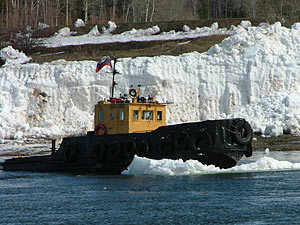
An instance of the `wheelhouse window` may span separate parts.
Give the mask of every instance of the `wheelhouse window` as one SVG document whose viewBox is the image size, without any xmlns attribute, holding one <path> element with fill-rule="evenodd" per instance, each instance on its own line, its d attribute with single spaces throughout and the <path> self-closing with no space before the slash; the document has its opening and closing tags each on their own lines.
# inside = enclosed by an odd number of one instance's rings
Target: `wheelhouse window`
<svg viewBox="0 0 300 225">
<path fill-rule="evenodd" d="M 103 120 L 103 114 L 102 110 L 99 110 L 98 115 L 98 120 L 101 121 Z"/>
<path fill-rule="evenodd" d="M 142 113 L 142 120 L 152 120 L 153 116 L 153 111 L 144 110 Z"/>
<path fill-rule="evenodd" d="M 113 113 L 110 113 L 110 119 L 113 120 L 114 118 L 114 117 Z"/>
<path fill-rule="evenodd" d="M 162 120 L 162 111 L 157 111 L 157 120 L 160 121 Z"/>
<path fill-rule="evenodd" d="M 119 111 L 119 119 L 120 121 L 124 120 L 124 113 L 122 109 Z"/>
<path fill-rule="evenodd" d="M 138 120 L 138 110 L 133 110 L 133 120 Z"/>
</svg>

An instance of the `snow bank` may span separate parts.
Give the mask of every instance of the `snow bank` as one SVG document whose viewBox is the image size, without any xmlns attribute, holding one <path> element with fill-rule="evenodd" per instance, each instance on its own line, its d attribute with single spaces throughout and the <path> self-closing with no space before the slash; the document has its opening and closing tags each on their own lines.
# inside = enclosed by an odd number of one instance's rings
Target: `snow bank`
<svg viewBox="0 0 300 225">
<path fill-rule="evenodd" d="M 122 33 L 121 35 L 126 36 L 130 35 L 131 36 L 148 36 L 156 34 L 160 32 L 160 28 L 157 26 L 153 26 L 152 28 L 144 29 L 139 29 L 137 30 L 133 28 L 132 30 L 128 31 Z"/>
<path fill-rule="evenodd" d="M 273 93 L 255 101 L 247 105 L 241 107 L 230 115 L 230 117 L 243 117 L 250 122 L 254 130 L 258 131 L 268 136 L 278 136 L 282 134 L 284 130 L 294 133 L 300 133 L 300 94 L 295 92 L 293 93 L 287 91 L 285 92 L 277 93 Z"/>
<path fill-rule="evenodd" d="M 84 27 L 85 25 L 84 21 L 82 19 L 78 19 L 74 22 L 74 26 L 77 27 Z"/>
<path fill-rule="evenodd" d="M 27 57 L 23 52 L 19 52 L 19 51 L 14 49 L 10 46 L 9 46 L 0 50 L 0 58 L 5 61 L 5 66 L 11 65 L 15 65 L 29 62 L 31 58 Z"/>
<path fill-rule="evenodd" d="M 174 102 L 168 105 L 167 116 L 169 123 L 176 123 L 230 117 L 244 117 L 250 122 L 254 129 L 269 135 L 279 135 L 283 129 L 290 129 L 295 132 L 300 132 L 300 53 L 300 30 L 282 27 L 280 23 L 253 27 L 246 25 L 233 28 L 233 34 L 221 43 L 212 47 L 208 52 L 201 54 L 196 52 L 175 56 L 165 56 L 130 58 L 121 59 L 115 68 L 121 73 L 116 76 L 116 95 L 127 92 L 130 85 L 142 85 L 142 95 L 155 95 L 160 102 Z M 93 108 L 97 101 L 110 96 L 111 75 L 109 67 L 104 67 L 99 73 L 95 73 L 96 61 L 69 62 L 60 60 L 40 65 L 31 63 L 20 65 L 3 66 L 0 70 L 0 137 L 44 136 L 63 135 L 85 132 L 93 128 Z"/>
<path fill-rule="evenodd" d="M 38 22 L 37 30 L 38 29 L 42 29 L 40 30 L 51 27 L 47 24 L 40 22 Z"/>
<path fill-rule="evenodd" d="M 57 33 L 56 32 L 54 36 L 56 39 L 59 38 L 68 37 L 76 33 L 77 32 L 71 32 L 70 28 L 68 27 L 63 27 L 65 28 L 61 28 Z"/>
<path fill-rule="evenodd" d="M 57 34 L 50 38 L 43 39 L 39 40 L 47 47 L 55 47 L 72 45 L 89 44 L 98 44 L 118 42 L 141 41 L 167 40 L 177 40 L 182 39 L 195 38 L 212 35 L 228 35 L 232 34 L 232 31 L 228 31 L 226 28 L 222 28 L 218 29 L 218 23 L 215 23 L 210 27 L 195 28 L 195 30 L 191 30 L 186 26 L 183 27 L 184 31 L 178 32 L 172 31 L 159 33 L 161 29 L 157 26 L 153 26 L 152 28 L 144 29 L 132 29 L 131 31 L 127 31 L 120 34 L 114 35 L 111 34 L 117 27 L 114 22 L 108 21 L 108 28 L 102 26 L 102 32 L 104 35 L 97 36 L 93 35 L 88 35 L 74 36 L 70 37 L 70 33 L 71 31 L 66 28 L 62 31 L 63 35 L 59 35 Z"/>
<path fill-rule="evenodd" d="M 117 26 L 114 22 L 110 21 L 108 21 L 108 28 L 104 27 L 102 27 L 102 32 L 105 34 L 109 34 L 114 31 L 117 27 Z"/>
<path fill-rule="evenodd" d="M 296 23 L 292 25 L 291 28 L 296 30 L 300 30 L 300 23 Z"/>
<path fill-rule="evenodd" d="M 92 29 L 87 35 L 88 36 L 99 36 L 100 34 L 98 30 L 98 26 L 96 24 Z"/>
</svg>

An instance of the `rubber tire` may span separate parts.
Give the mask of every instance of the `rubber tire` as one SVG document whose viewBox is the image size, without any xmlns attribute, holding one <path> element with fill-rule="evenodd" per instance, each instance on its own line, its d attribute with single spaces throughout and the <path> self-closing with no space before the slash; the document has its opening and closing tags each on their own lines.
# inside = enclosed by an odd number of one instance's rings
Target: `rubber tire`
<svg viewBox="0 0 300 225">
<path fill-rule="evenodd" d="M 117 161 L 117 160 L 120 156 L 121 150 L 121 146 L 119 142 L 118 141 L 114 141 L 111 147 L 108 148 L 106 152 L 106 162 L 112 162 Z"/>
<path fill-rule="evenodd" d="M 105 161 L 107 148 L 106 144 L 103 142 L 99 143 L 97 146 L 96 144 L 95 151 L 95 157 L 97 161 Z"/>
<path fill-rule="evenodd" d="M 204 131 L 199 131 L 199 132 L 193 135 L 192 135 L 190 144 L 191 148 L 195 150 L 199 149 L 201 150 L 205 149 L 208 150 L 212 147 L 213 141 L 211 134 L 207 131 L 203 130 Z"/>
<path fill-rule="evenodd" d="M 124 151 L 124 155 L 126 158 L 131 157 L 133 157 L 134 156 L 136 152 L 137 146 L 136 142 L 133 140 L 129 140 L 127 143 L 126 147 Z"/>
<path fill-rule="evenodd" d="M 149 150 L 149 146 L 147 142 L 145 141 L 147 140 L 142 140 L 138 143 L 137 148 L 137 155 L 141 157 L 142 157 L 146 156 Z"/>
<path fill-rule="evenodd" d="M 181 150 L 185 150 L 189 148 L 190 144 L 190 136 L 185 132 L 180 133 L 182 134 L 177 135 L 174 139 L 174 144 L 175 148 Z"/>
<path fill-rule="evenodd" d="M 77 149 L 75 148 L 70 146 L 66 146 L 63 151 L 63 158 L 65 162 L 71 162 L 75 160 L 77 155 Z"/>
<path fill-rule="evenodd" d="M 243 120 L 241 120 L 237 122 L 234 129 L 234 137 L 236 141 L 239 145 L 245 145 L 250 144 L 253 138 L 253 133 L 252 129 L 250 125 L 247 121 Z M 242 135 L 243 132 L 247 134 L 246 135 Z"/>
</svg>

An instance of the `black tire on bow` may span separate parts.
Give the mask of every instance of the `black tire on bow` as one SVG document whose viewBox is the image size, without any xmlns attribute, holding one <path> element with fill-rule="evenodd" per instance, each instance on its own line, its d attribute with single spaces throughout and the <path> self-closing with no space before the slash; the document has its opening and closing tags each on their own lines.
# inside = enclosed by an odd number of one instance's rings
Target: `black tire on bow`
<svg viewBox="0 0 300 225">
<path fill-rule="evenodd" d="M 245 145 L 250 144 L 253 138 L 253 133 L 252 129 L 250 125 L 247 121 L 243 120 L 240 120 L 235 124 L 234 129 L 234 137 L 236 141 L 239 145 Z"/>
<path fill-rule="evenodd" d="M 252 147 L 252 145 L 251 144 L 247 144 L 247 149 L 245 153 L 246 158 L 247 157 L 251 157 L 253 152 Z"/>
</svg>

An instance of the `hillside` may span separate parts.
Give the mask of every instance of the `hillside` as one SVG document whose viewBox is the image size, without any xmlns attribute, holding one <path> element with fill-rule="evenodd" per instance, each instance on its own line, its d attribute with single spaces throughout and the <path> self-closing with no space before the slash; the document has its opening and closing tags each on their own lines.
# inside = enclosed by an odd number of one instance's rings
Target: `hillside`
<svg viewBox="0 0 300 225">
<path fill-rule="evenodd" d="M 52 48 L 38 47 L 34 45 L 21 46 L 20 41 L 13 43 L 9 43 L 15 48 L 21 50 L 27 55 L 32 58 L 31 62 L 35 62 L 39 63 L 48 62 L 59 59 L 63 59 L 75 61 L 86 60 L 97 60 L 104 55 L 115 56 L 121 58 L 146 56 L 173 55 L 173 56 L 196 51 L 201 53 L 206 51 L 212 46 L 219 43 L 228 36 L 224 35 L 214 35 L 210 36 L 186 40 L 153 41 L 143 42 L 129 42 L 121 43 L 117 42 L 113 43 L 97 45 L 93 44 L 74 46 L 68 46 Z M 243 19 L 225 19 L 221 20 L 197 20 L 165 22 L 143 23 L 135 23 L 117 24 L 117 29 L 111 34 L 117 34 L 134 29 L 146 29 L 157 25 L 160 29 L 160 33 L 172 31 L 181 31 L 184 25 L 188 26 L 192 29 L 199 27 L 209 27 L 215 22 L 217 22 L 220 28 L 225 28 L 229 29 L 232 25 L 238 26 Z M 53 36 L 62 27 L 54 27 L 33 31 L 33 38 L 43 38 Z M 17 31 L 15 30 L 0 31 L 1 48 L 8 44 L 10 40 L 9 38 Z M 70 26 L 72 32 L 77 33 L 73 36 L 87 34 L 96 24 L 80 27 Z M 261 21 L 255 20 L 251 20 L 252 26 L 257 26 Z M 99 30 L 108 24 L 97 24 Z"/>
<path fill-rule="evenodd" d="M 111 56 L 115 56 L 119 58 L 133 58 L 145 56 L 148 57 L 163 55 L 170 55 L 177 56 L 181 54 L 196 51 L 201 53 L 206 51 L 213 45 L 221 42 L 226 36 L 221 36 L 217 35 L 215 36 L 211 36 L 194 39 L 171 41 L 160 41 L 138 42 L 115 43 L 103 44 L 100 45 L 96 44 L 85 45 L 75 46 L 67 46 L 55 48 L 42 48 L 36 53 L 29 55 L 32 59 L 32 62 L 42 63 L 43 62 L 48 62 L 59 59 L 64 59 L 69 61 L 96 60 L 96 61 L 103 56 L 107 55 Z M 60 54 L 55 54 L 58 52 Z"/>
</svg>

